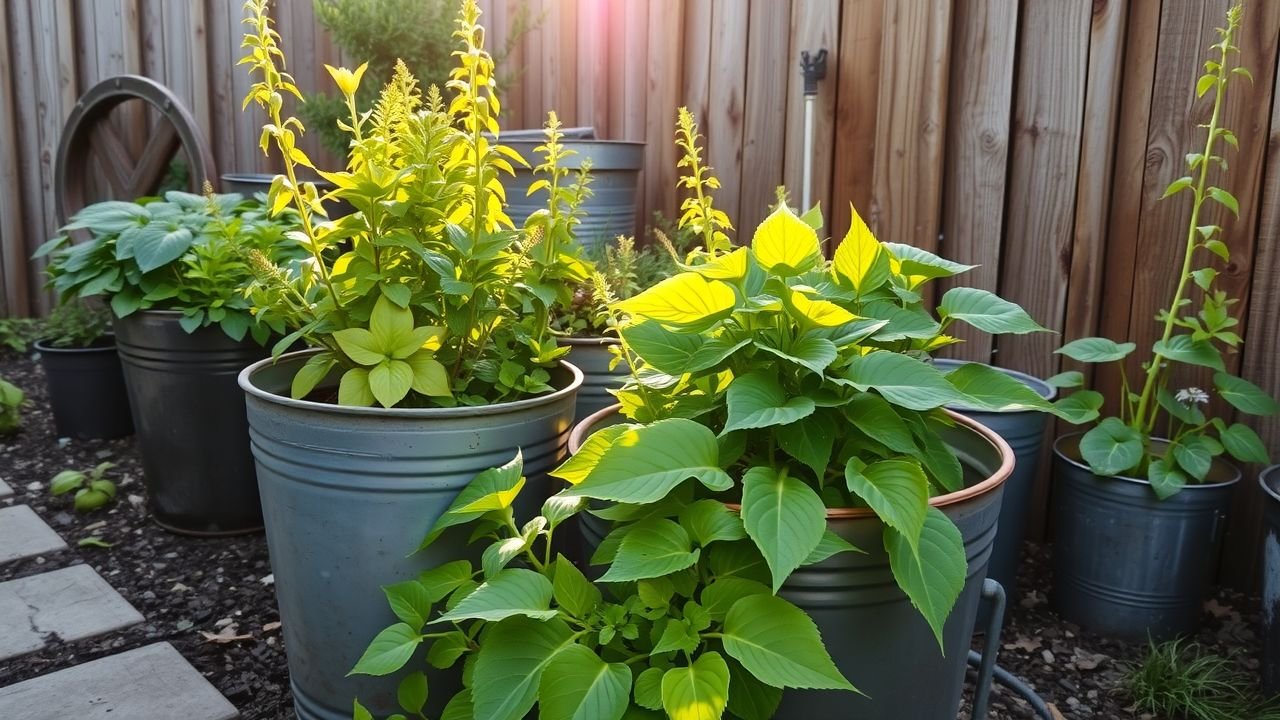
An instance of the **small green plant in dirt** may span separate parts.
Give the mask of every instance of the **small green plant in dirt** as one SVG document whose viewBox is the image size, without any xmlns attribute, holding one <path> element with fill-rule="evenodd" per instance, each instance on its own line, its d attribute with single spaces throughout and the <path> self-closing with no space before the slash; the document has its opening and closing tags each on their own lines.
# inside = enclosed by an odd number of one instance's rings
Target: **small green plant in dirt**
<svg viewBox="0 0 1280 720">
<path fill-rule="evenodd" d="M 80 512 L 89 512 L 105 506 L 115 499 L 117 491 L 115 483 L 105 478 L 106 472 L 115 465 L 109 462 L 104 462 L 88 470 L 65 470 L 60 472 L 51 479 L 49 489 L 52 495 L 59 497 L 74 492 L 74 508 Z"/>
<path fill-rule="evenodd" d="M 18 353 L 22 353 L 26 351 L 29 344 L 40 338 L 43 331 L 43 322 L 36 318 L 27 318 L 11 317 L 9 318 L 0 318 L 0 350 L 6 349 Z"/>
<path fill-rule="evenodd" d="M 0 378 L 0 435 L 12 434 L 21 428 L 21 411 L 25 398 L 23 391 L 3 378 Z"/>
<path fill-rule="evenodd" d="M 1235 351 L 1241 341 L 1231 309 L 1238 301 L 1217 286 L 1218 270 L 1201 260 L 1230 262 L 1230 251 L 1222 239 L 1223 228 L 1204 219 L 1210 202 L 1238 217 L 1238 201 L 1229 191 L 1209 183 L 1210 172 L 1226 170 L 1226 147 L 1239 148 L 1236 136 L 1221 124 L 1227 85 L 1241 78 L 1253 80 L 1248 70 L 1235 64 L 1238 48 L 1233 44 L 1241 23 L 1242 5 L 1231 7 L 1195 90 L 1197 97 L 1213 94 L 1212 112 L 1206 125 L 1204 147 L 1185 155 L 1188 174 L 1171 182 L 1162 197 L 1180 197 L 1189 192 L 1192 201 L 1181 268 L 1172 301 L 1156 318 L 1163 330 L 1151 349 L 1151 357 L 1142 364 L 1142 376 L 1131 384 L 1123 365 L 1136 346 L 1133 342 L 1118 343 L 1101 337 L 1082 338 L 1066 344 L 1056 352 L 1084 363 L 1117 363 L 1122 381 L 1119 415 L 1104 418 L 1081 438 L 1080 453 L 1096 475 L 1146 478 L 1159 499 L 1173 496 L 1189 483 L 1207 482 L 1215 459 L 1225 453 L 1241 462 L 1268 464 L 1268 451 L 1251 427 L 1211 416 L 1205 411 L 1213 393 L 1244 415 L 1273 415 L 1280 407 L 1274 399 L 1254 384 L 1227 372 L 1222 350 Z M 1213 370 L 1213 390 L 1170 387 L 1170 380 L 1179 364 Z M 1059 376 L 1060 386 L 1079 385 L 1080 373 Z"/>
<path fill-rule="evenodd" d="M 76 298 L 70 298 L 56 307 L 45 322 L 41 338 L 46 345 L 58 348 L 89 348 L 109 331 L 111 324 L 111 313 L 106 307 Z"/>
<path fill-rule="evenodd" d="M 1161 644 L 1151 643 L 1141 664 L 1129 669 L 1124 680 L 1125 691 L 1130 695 L 1137 710 L 1162 718 L 1185 720 L 1280 720 L 1280 700 L 1264 700 L 1254 691 L 1255 681 L 1251 675 L 1243 671 L 1234 660 L 1210 654 L 1197 644 L 1171 641 Z"/>
</svg>

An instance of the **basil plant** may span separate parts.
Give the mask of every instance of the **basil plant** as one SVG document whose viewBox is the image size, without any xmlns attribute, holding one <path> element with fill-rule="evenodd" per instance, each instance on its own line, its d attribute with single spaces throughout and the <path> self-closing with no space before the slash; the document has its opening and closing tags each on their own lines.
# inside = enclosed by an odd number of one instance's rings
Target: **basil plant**
<svg viewBox="0 0 1280 720">
<path fill-rule="evenodd" d="M 124 318 L 140 310 L 157 309 L 181 311 L 180 325 L 189 333 L 201 327 L 216 326 L 237 342 L 248 335 L 261 344 L 285 329 L 274 317 L 254 315 L 244 291 L 256 276 L 251 253 L 270 265 L 286 264 L 300 257 L 299 249 L 286 236 L 295 227 L 296 215 L 287 213 L 271 218 L 262 203 L 236 194 L 214 194 L 208 189 L 204 196 L 172 190 L 161 197 L 140 198 L 137 202 L 107 201 L 84 207 L 55 236 L 36 251 L 35 257 L 50 256 L 46 283 L 65 301 L 105 295 L 115 316 Z M 87 242 L 72 243 L 73 232 L 83 230 L 92 236 Z"/>
<path fill-rule="evenodd" d="M 1079 453 L 1096 475 L 1146 478 L 1157 498 L 1165 499 L 1181 491 L 1186 485 L 1215 481 L 1211 472 L 1216 458 L 1227 454 L 1241 462 L 1268 464 L 1269 455 L 1260 437 L 1247 425 L 1212 416 L 1208 406 L 1213 394 L 1244 415 L 1267 416 L 1280 411 L 1277 401 L 1254 384 L 1227 372 L 1222 350 L 1235 351 L 1242 341 L 1230 308 L 1239 302 L 1217 286 L 1219 271 L 1210 264 L 1216 261 L 1230 262 L 1230 250 L 1222 240 L 1222 228 L 1205 218 L 1210 201 L 1236 216 L 1239 212 L 1238 200 L 1228 191 L 1208 182 L 1211 169 L 1226 170 L 1225 145 L 1239 146 L 1234 134 L 1220 124 L 1227 85 L 1238 78 L 1253 79 L 1249 71 L 1233 62 L 1238 50 L 1233 43 L 1244 11 L 1239 4 L 1228 10 L 1226 27 L 1218 30 L 1219 38 L 1195 87 L 1198 98 L 1213 92 L 1213 104 L 1202 149 L 1185 155 L 1188 174 L 1171 182 L 1162 198 L 1191 194 L 1191 208 L 1176 289 L 1170 303 L 1156 318 L 1162 333 L 1141 366 L 1142 374 L 1131 383 L 1123 363 L 1136 348 L 1133 342 L 1118 343 L 1101 337 L 1082 338 L 1066 344 L 1056 352 L 1083 363 L 1117 363 L 1122 380 L 1119 416 L 1108 416 L 1082 436 Z M 1212 390 L 1171 384 L 1177 366 L 1212 370 Z M 1083 381 L 1082 373 L 1065 373 L 1066 384 L 1077 385 Z"/>
</svg>

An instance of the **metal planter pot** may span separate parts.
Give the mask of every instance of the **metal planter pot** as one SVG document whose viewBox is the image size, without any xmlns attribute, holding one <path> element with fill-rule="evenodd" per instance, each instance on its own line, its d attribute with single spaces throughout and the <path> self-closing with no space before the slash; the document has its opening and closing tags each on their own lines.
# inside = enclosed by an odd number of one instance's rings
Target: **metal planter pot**
<svg viewBox="0 0 1280 720">
<path fill-rule="evenodd" d="M 249 340 L 235 342 L 216 327 L 204 327 L 189 335 L 179 325 L 180 312 L 147 310 L 114 320 L 118 349 L 123 368 L 153 516 L 160 525 L 174 532 L 199 535 L 221 535 L 256 531 L 263 526 L 253 462 L 248 445 L 248 432 L 243 395 L 237 390 L 236 377 L 245 366 L 268 355 L 268 350 Z"/>
<path fill-rule="evenodd" d="M 1053 554 L 1054 606 L 1065 619 L 1108 637 L 1140 641 L 1150 638 L 1159 640 L 1195 631 L 1200 624 L 1203 604 L 1215 575 L 1233 486 L 1240 478 L 1239 470 L 1225 461 L 1215 460 L 1208 485 L 1189 485 L 1172 497 L 1162 501 L 1155 496 L 1148 482 L 1138 478 L 1095 476 L 1079 458 L 1080 433 L 1059 438 L 1054 447 L 1053 525 L 1055 538 Z"/>
<path fill-rule="evenodd" d="M 980 411 L 962 407 L 952 407 L 998 434 L 1010 445 L 1015 457 L 1015 466 L 1005 486 L 997 533 L 986 575 L 999 582 L 1011 600 L 1016 598 L 1016 584 L 1021 550 L 1024 539 L 1033 486 L 1040 470 L 1040 461 L 1047 419 L 1046 413 L 1030 411 L 1002 412 Z M 1054 400 L 1057 390 L 1042 380 L 1020 372 L 1003 368 L 992 368 L 1025 384 L 1047 400 Z M 948 372 L 968 363 L 956 360 L 938 359 L 933 362 L 940 371 Z"/>
<path fill-rule="evenodd" d="M 465 555 L 466 534 L 447 534 L 423 553 L 413 553 L 429 528 L 478 472 L 510 461 L 521 450 L 528 484 L 516 517 L 532 516 L 550 489 L 545 473 L 563 459 L 582 373 L 566 362 L 552 377 L 558 391 L 541 397 L 483 407 L 415 409 L 352 408 L 288 398 L 291 379 L 310 353 L 301 351 L 258 363 L 242 371 L 239 382 L 246 395 L 268 541 L 298 717 L 304 720 L 349 720 L 355 697 L 379 717 L 399 711 L 395 695 L 398 679 L 346 676 L 376 634 L 395 620 L 379 587 L 415 577 L 421 571 Z M 448 700 L 456 674 L 432 673 L 432 705 Z"/>
<path fill-rule="evenodd" d="M 832 718 L 855 717 L 861 720 L 934 720 L 958 716 L 970 644 L 999 516 L 1003 486 L 1013 467 L 1013 452 L 999 436 L 971 419 L 952 413 L 959 423 L 943 438 L 956 453 L 966 470 L 967 489 L 930 500 L 956 523 L 964 539 L 968 569 L 966 584 L 944 627 L 944 655 L 927 623 L 895 583 L 882 544 L 883 524 L 867 510 L 828 510 L 828 527 L 869 553 L 846 553 L 794 572 L 779 594 L 810 613 L 838 667 L 866 696 L 844 692 L 788 690 L 774 718 Z M 571 450 L 576 450 L 591 431 L 621 420 L 614 407 L 596 414 L 575 428 Z M 588 544 L 600 534 L 583 523 Z"/>
<path fill-rule="evenodd" d="M 134 430 L 126 387 L 114 336 L 107 334 L 89 347 L 67 348 L 51 346 L 42 341 L 35 342 L 34 347 L 40 354 L 40 361 L 45 373 L 51 407 L 58 436 L 82 439 L 108 439 L 129 436 Z"/>
<path fill-rule="evenodd" d="M 634 235 L 637 227 L 637 202 L 639 190 L 639 174 L 643 166 L 645 142 L 594 140 L 566 140 L 562 141 L 564 147 L 576 153 L 565 159 L 561 166 L 573 171 L 578 170 L 584 160 L 591 159 L 590 175 L 592 196 L 582 205 L 583 215 L 574 232 L 580 244 L 590 246 L 611 240 L 618 235 Z M 513 178 L 506 181 L 507 213 L 518 228 L 531 214 L 546 207 L 546 196 L 542 191 L 528 197 L 528 188 L 538 179 L 530 168 L 517 167 Z M 503 144 L 512 147 L 534 167 L 541 162 L 541 155 L 534 150 L 545 141 L 540 137 L 535 140 L 511 140 L 511 134 L 505 134 Z"/>
<path fill-rule="evenodd" d="M 605 337 L 580 338 L 576 337 L 559 338 L 559 344 L 572 348 L 565 358 L 581 370 L 584 376 L 582 385 L 577 396 L 577 407 L 574 419 L 576 423 L 606 407 L 616 404 L 616 399 L 608 390 L 621 387 L 629 372 L 624 362 L 614 369 L 609 368 L 614 355 L 609 349 L 619 344 L 617 339 Z"/>
<path fill-rule="evenodd" d="M 1263 608 L 1263 653 L 1261 674 L 1263 690 L 1269 695 L 1280 693 L 1280 464 L 1268 468 L 1259 475 L 1259 482 L 1264 492 L 1264 527 L 1262 596 Z"/>
</svg>

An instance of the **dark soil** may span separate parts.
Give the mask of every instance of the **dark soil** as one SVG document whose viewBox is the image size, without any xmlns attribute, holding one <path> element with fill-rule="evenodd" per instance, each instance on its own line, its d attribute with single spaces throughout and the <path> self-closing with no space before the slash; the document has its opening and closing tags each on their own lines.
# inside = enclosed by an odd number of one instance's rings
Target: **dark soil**
<svg viewBox="0 0 1280 720">
<path fill-rule="evenodd" d="M 0 476 L 16 493 L 0 504 L 28 504 L 71 545 L 66 551 L 0 566 L 0 581 L 84 562 L 92 566 L 146 617 L 144 624 L 108 635 L 71 643 L 56 643 L 42 651 L 0 663 L 0 687 L 152 642 L 169 641 L 236 706 L 247 720 L 279 720 L 293 717 L 284 650 L 265 541 L 261 534 L 215 539 L 188 538 L 166 532 L 149 520 L 140 467 L 132 439 L 109 441 L 66 441 L 55 437 L 41 370 L 27 357 L 0 354 L 0 374 L 29 395 L 21 433 L 0 439 Z M 999 664 L 1028 683 L 1065 719 L 1156 720 L 1133 709 L 1122 689 L 1125 667 L 1141 658 L 1146 646 L 1120 643 L 1095 636 L 1057 618 L 1046 599 L 1051 590 L 1047 547 L 1027 546 L 1023 565 L 1022 598 L 1012 600 L 1002 639 Z M 1217 654 L 1235 654 L 1239 663 L 1252 672 L 1258 668 L 1259 600 L 1223 590 L 1206 604 L 1205 625 L 1195 639 Z M 108 475 L 119 484 L 119 499 L 108 508 L 87 514 L 75 513 L 68 498 L 53 498 L 46 491 L 49 478 L 63 469 L 86 469 L 106 460 L 117 464 Z M 993 692 L 991 719 L 1035 718 L 1028 704 L 1000 686 Z M 100 537 L 111 548 L 79 547 L 77 542 L 88 537 Z M 968 718 L 968 692 L 960 717 Z"/>
</svg>

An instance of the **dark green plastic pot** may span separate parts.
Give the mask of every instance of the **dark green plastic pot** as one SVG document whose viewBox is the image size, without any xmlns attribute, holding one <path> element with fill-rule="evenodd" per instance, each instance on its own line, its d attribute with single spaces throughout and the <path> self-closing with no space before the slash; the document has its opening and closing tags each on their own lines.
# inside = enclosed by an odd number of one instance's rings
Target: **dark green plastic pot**
<svg viewBox="0 0 1280 720">
<path fill-rule="evenodd" d="M 619 363 L 619 367 L 611 369 L 610 365 L 614 357 L 611 348 L 619 344 L 618 339 L 605 337 L 565 337 L 558 340 L 560 344 L 571 348 L 565 358 L 583 372 L 583 384 L 577 395 L 576 423 L 606 407 L 614 405 L 618 401 L 609 390 L 620 388 L 629 373 L 626 363 Z"/>
<path fill-rule="evenodd" d="M 41 340 L 34 343 L 45 375 L 56 431 L 59 437 L 86 439 L 108 439 L 128 436 L 134 431 L 126 387 L 114 336 L 108 333 L 87 347 L 58 347 Z"/>
<path fill-rule="evenodd" d="M 447 534 L 425 551 L 413 553 L 427 532 L 456 496 L 480 471 L 509 462 L 520 449 L 528 482 L 515 513 L 519 519 L 533 516 L 550 490 L 546 472 L 563 460 L 582 372 L 566 362 L 552 374 L 555 392 L 539 397 L 482 407 L 411 409 L 355 408 L 289 398 L 291 378 L 312 353 L 307 351 L 260 362 L 244 370 L 239 380 L 246 396 L 269 548 L 297 712 L 301 720 L 349 720 L 354 698 L 380 717 L 400 711 L 395 697 L 398 678 L 346 677 L 378 631 L 396 622 L 380 587 L 416 577 L 421 571 L 475 553 L 465 548 L 466 532 Z M 455 672 L 432 672 L 429 711 L 434 718 L 460 682 Z M 407 666 L 415 670 L 428 667 L 419 657 Z M 321 387 L 336 387 L 337 372 Z"/>
<path fill-rule="evenodd" d="M 1003 486 L 1014 466 L 1013 451 L 997 434 L 970 419 L 951 412 L 957 423 L 943 438 L 965 467 L 966 489 L 930 500 L 957 524 L 963 538 L 968 566 L 965 585 L 944 627 L 942 652 L 929 626 L 895 582 L 882 543 L 883 524 L 867 509 L 829 509 L 828 527 L 868 553 L 845 553 L 794 572 L 779 594 L 805 610 L 815 620 L 827 648 L 841 671 L 865 696 L 845 692 L 787 690 L 775 719 L 857 718 L 861 720 L 936 720 L 958 716 L 969 650 L 999 516 Z M 569 448 L 574 452 L 593 430 L 622 421 L 615 405 L 590 417 L 575 427 Z M 583 522 L 587 545 L 600 542 L 600 529 Z"/>
<path fill-rule="evenodd" d="M 268 355 L 268 350 L 247 339 L 237 343 L 216 327 L 203 327 L 189 334 L 180 327 L 181 312 L 146 309 L 113 322 L 141 457 L 151 512 L 158 524 L 174 532 L 199 535 L 221 535 L 256 531 L 263 526 L 252 457 L 248 445 L 248 431 L 243 394 L 238 391 L 237 376 L 244 367 Z"/>
<path fill-rule="evenodd" d="M 1108 637 L 1137 641 L 1160 640 L 1194 632 L 1200 626 L 1205 598 L 1216 575 L 1232 490 L 1241 475 L 1237 467 L 1215 458 L 1206 484 L 1189 485 L 1172 497 L 1159 501 L 1146 479 L 1096 476 L 1079 458 L 1080 433 L 1061 437 L 1055 444 L 1053 505 L 1053 604 L 1063 618 Z"/>
<path fill-rule="evenodd" d="M 1263 690 L 1269 695 L 1280 694 L 1280 465 L 1273 465 L 1259 474 L 1259 482 L 1263 490 L 1264 514 L 1263 574 L 1262 583 L 1263 652 L 1261 673 Z"/>
</svg>

